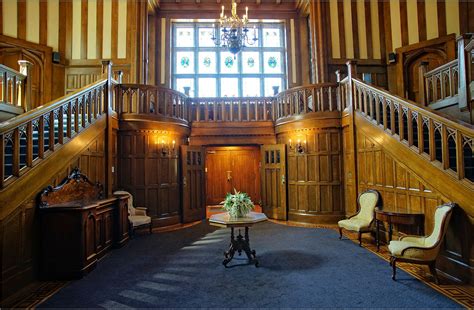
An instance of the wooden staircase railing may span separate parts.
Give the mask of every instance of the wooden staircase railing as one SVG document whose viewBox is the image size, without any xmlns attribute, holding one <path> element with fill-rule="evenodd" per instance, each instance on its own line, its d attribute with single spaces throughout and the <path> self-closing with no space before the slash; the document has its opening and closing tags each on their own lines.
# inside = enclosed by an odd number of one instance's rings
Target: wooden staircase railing
<svg viewBox="0 0 474 310">
<path fill-rule="evenodd" d="M 341 111 L 341 100 L 340 100 L 338 84 L 334 83 L 323 83 L 319 84 L 309 85 L 293 88 L 279 93 L 276 97 L 276 119 L 279 118 L 301 115 L 314 112 Z"/>
<path fill-rule="evenodd" d="M 391 135 L 415 152 L 421 155 L 435 166 L 456 178 L 464 182 L 470 187 L 474 186 L 474 129 L 460 124 L 405 99 L 392 95 L 377 87 L 369 85 L 358 79 L 352 78 L 354 110 L 363 115 L 375 125 L 383 129 L 387 134 Z"/>
<path fill-rule="evenodd" d="M 15 70 L 4 65 L 0 64 L 0 92 L 1 98 L 0 103 L 7 104 L 18 108 L 22 108 L 24 112 L 29 110 L 29 106 L 31 95 L 31 88 L 29 88 L 26 81 L 27 75 L 19 72 Z M 21 72 L 27 73 L 28 69 L 31 64 L 26 61 L 19 61 Z"/>
<path fill-rule="evenodd" d="M 108 106 L 106 97 L 108 79 L 103 79 L 59 99 L 20 115 L 0 124 L 0 188 L 6 187 L 13 181 L 21 176 L 26 170 L 45 158 L 56 149 L 67 142 L 107 112 Z"/>
<path fill-rule="evenodd" d="M 273 97 L 254 97 L 232 98 L 190 98 L 189 101 L 190 117 L 189 121 L 196 122 L 226 122 L 259 121 L 271 121 L 275 119 L 275 106 Z"/>
<path fill-rule="evenodd" d="M 116 111 L 120 114 L 137 114 L 172 118 L 184 121 L 189 119 L 190 112 L 187 103 L 187 96 L 177 91 L 159 86 L 134 84 L 119 84 L 116 88 Z"/>
<path fill-rule="evenodd" d="M 419 88 L 421 96 L 421 104 L 436 109 L 458 104 L 460 111 L 472 111 L 472 94 L 474 90 L 470 88 L 474 87 L 473 79 L 474 75 L 473 70 L 474 54 L 474 38 L 471 33 L 457 37 L 458 52 L 457 59 L 443 65 L 428 72 L 426 70 L 428 63 L 422 62 L 419 68 L 419 73 L 420 77 L 419 84 Z M 471 124 L 474 121 L 471 115 Z"/>
</svg>

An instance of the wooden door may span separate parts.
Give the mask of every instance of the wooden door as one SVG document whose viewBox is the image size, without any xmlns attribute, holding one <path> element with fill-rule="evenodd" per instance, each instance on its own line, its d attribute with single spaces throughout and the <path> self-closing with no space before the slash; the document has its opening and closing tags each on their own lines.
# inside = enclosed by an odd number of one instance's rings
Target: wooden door
<svg viewBox="0 0 474 310">
<path fill-rule="evenodd" d="M 208 205 L 215 205 L 224 200 L 226 194 L 235 190 L 242 192 L 246 192 L 256 204 L 260 202 L 260 184 L 259 161 L 260 159 L 258 147 L 213 147 L 207 148 L 206 157 L 206 201 Z"/>
<path fill-rule="evenodd" d="M 181 148 L 182 194 L 182 217 L 184 223 L 191 222 L 203 219 L 205 216 L 205 194 L 204 161 L 205 155 L 203 147 L 182 145 Z"/>
<path fill-rule="evenodd" d="M 286 145 L 281 144 L 279 145 L 265 145 L 261 147 L 261 177 L 262 199 L 262 207 L 265 214 L 270 218 L 282 220 L 287 220 L 287 192 L 286 157 Z"/>
</svg>

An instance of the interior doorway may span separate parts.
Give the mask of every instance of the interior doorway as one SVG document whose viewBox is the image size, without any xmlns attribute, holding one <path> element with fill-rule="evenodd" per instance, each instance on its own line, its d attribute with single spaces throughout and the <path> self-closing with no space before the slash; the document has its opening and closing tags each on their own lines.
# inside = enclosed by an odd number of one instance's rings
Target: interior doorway
<svg viewBox="0 0 474 310">
<path fill-rule="evenodd" d="M 259 146 L 231 146 L 227 147 L 206 147 L 205 173 L 206 179 L 206 205 L 216 205 L 223 201 L 227 193 L 234 191 L 234 187 L 238 191 L 247 193 L 255 204 L 259 204 L 261 200 L 260 187 L 260 173 L 259 169 L 260 157 L 260 150 Z"/>
</svg>

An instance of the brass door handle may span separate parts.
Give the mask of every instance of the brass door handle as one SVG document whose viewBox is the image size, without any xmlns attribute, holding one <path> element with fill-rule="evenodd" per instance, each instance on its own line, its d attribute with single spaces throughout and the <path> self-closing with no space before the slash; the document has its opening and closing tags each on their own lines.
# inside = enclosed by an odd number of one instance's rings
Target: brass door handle
<svg viewBox="0 0 474 310">
<path fill-rule="evenodd" d="M 284 184 L 285 184 L 286 180 L 285 179 L 285 175 L 282 175 L 281 179 L 281 183 Z"/>
<path fill-rule="evenodd" d="M 233 172 L 231 171 L 226 171 L 227 173 L 227 181 L 230 182 L 232 178 L 231 173 Z"/>
</svg>

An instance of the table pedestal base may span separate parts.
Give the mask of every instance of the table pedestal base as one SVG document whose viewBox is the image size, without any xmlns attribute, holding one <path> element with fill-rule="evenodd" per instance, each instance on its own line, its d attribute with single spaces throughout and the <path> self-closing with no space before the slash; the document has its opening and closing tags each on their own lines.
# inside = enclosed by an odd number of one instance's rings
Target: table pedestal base
<svg viewBox="0 0 474 310">
<path fill-rule="evenodd" d="M 247 256 L 249 264 L 253 264 L 257 267 L 260 265 L 257 259 L 255 250 L 250 250 L 249 236 L 248 232 L 249 228 L 245 226 L 245 237 L 241 235 L 239 228 L 239 233 L 237 237 L 234 236 L 234 227 L 231 227 L 231 241 L 230 246 L 228 251 L 224 252 L 225 258 L 222 263 L 227 269 L 227 264 L 232 260 L 236 252 L 241 255 L 243 250 Z"/>
</svg>

